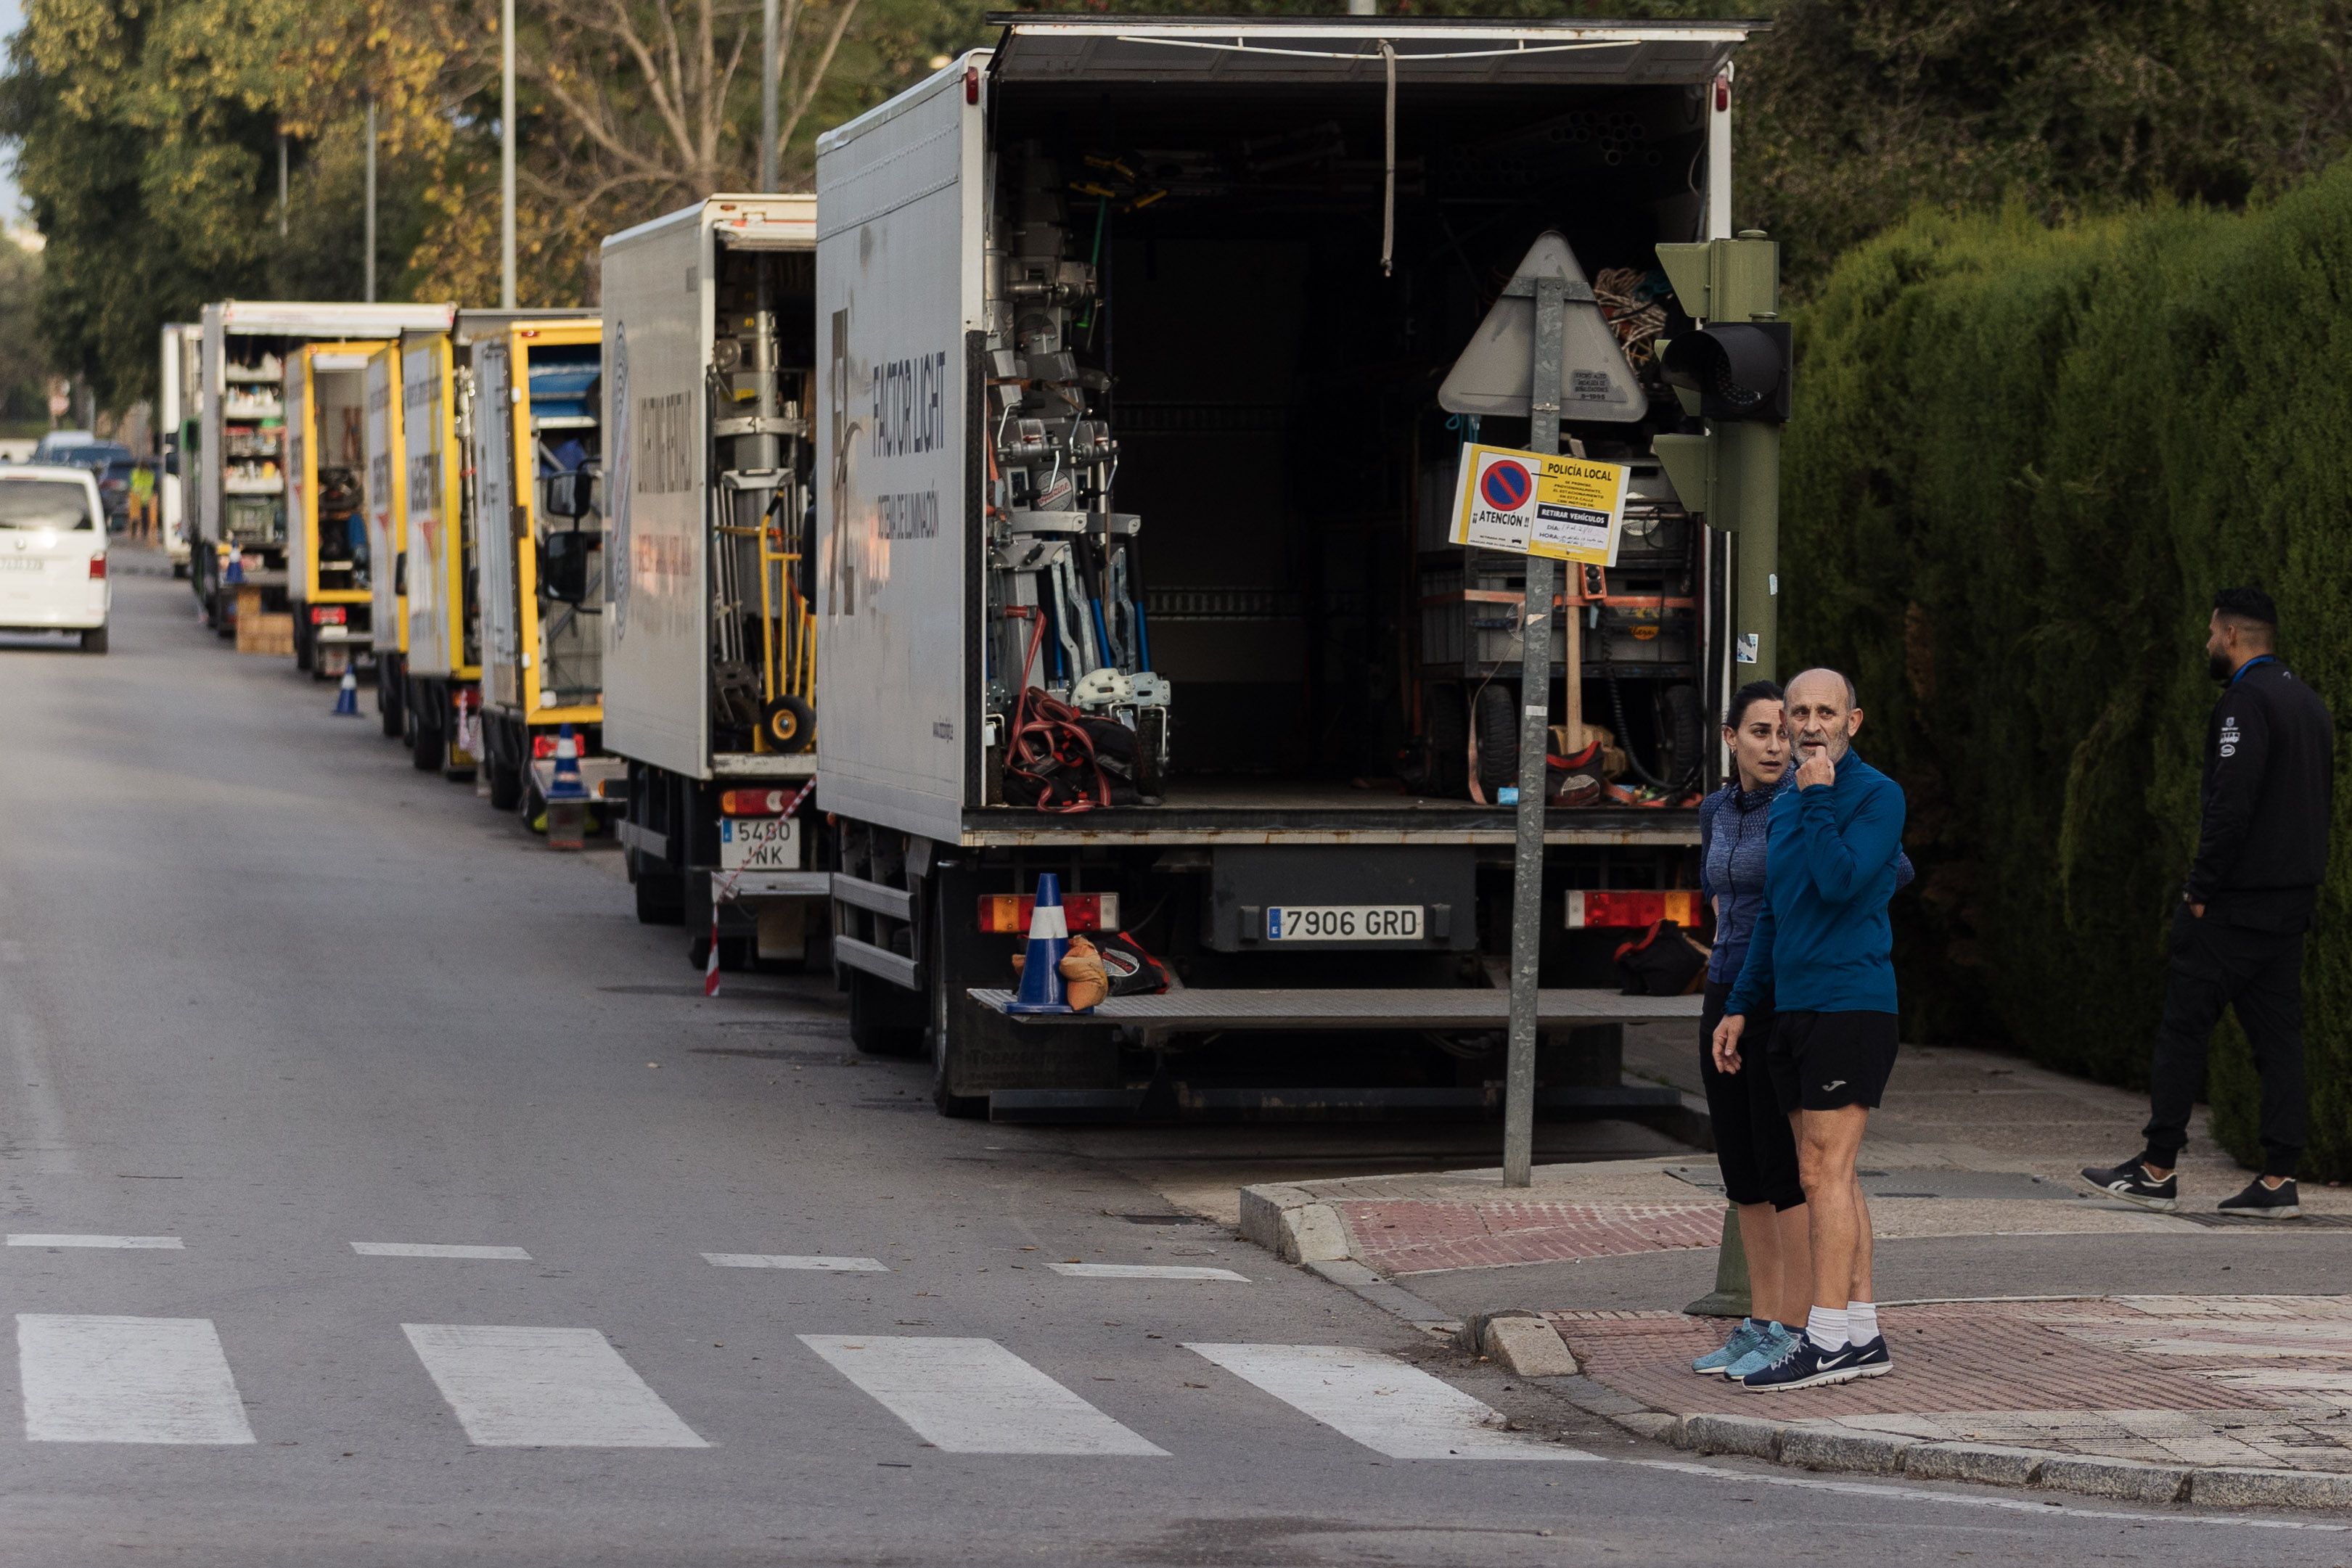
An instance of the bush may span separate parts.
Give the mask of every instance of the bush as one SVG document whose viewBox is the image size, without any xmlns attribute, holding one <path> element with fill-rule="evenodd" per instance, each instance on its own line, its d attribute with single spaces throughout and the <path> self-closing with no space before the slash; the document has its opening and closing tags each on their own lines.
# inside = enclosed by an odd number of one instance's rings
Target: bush
<svg viewBox="0 0 2352 1568">
<path fill-rule="evenodd" d="M 2051 229 L 2022 214 L 1919 214 L 1850 253 L 1799 319 L 1798 410 L 1787 441 L 1782 557 L 1790 658 L 1853 671 L 1869 718 L 1860 746 L 1906 785 L 1919 886 L 1902 907 L 1898 954 L 1910 1039 L 2014 1043 L 2044 1064 L 2134 1086 L 2144 1084 L 2163 982 L 2163 934 L 2194 846 L 2204 727 L 2216 694 L 2204 674 L 2203 631 L 2215 588 L 2256 580 L 2280 602 L 2283 655 L 2340 713 L 2352 686 L 2352 166 L 2339 165 L 2267 208 L 2235 215 L 2168 205 Z M 2352 954 L 2342 935 L 2352 894 L 2352 833 L 2340 790 L 2330 870 L 2305 967 L 2313 1111 L 2309 1175 L 2352 1172 Z M 2253 1072 L 2232 1026 L 2218 1039 L 2211 1081 L 2218 1135 L 2242 1160 L 2255 1154 Z"/>
</svg>

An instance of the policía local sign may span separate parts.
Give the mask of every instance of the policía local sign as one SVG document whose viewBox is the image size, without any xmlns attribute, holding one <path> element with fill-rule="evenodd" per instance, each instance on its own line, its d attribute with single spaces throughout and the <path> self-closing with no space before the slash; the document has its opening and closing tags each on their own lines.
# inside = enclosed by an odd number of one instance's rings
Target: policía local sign
<svg viewBox="0 0 2352 1568">
<path fill-rule="evenodd" d="M 1552 455 L 1468 444 L 1463 449 L 1450 539 L 1455 544 L 1606 566 L 1614 565 L 1622 523 L 1628 472 L 1624 465 L 1566 455 Z"/>
</svg>

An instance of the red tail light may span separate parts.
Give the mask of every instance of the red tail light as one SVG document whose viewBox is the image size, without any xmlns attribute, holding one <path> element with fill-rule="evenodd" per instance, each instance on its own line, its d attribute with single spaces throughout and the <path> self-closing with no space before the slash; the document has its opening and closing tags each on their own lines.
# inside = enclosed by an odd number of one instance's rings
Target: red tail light
<svg viewBox="0 0 2352 1568">
<path fill-rule="evenodd" d="M 795 791 L 732 789 L 721 792 L 720 810 L 723 815 L 737 817 L 772 817 L 781 815 L 794 798 Z"/>
<path fill-rule="evenodd" d="M 1570 890 L 1567 894 L 1567 928 L 1645 927 L 1660 920 L 1671 920 L 1686 929 L 1696 929 L 1701 918 L 1701 896 L 1695 891 Z"/>
<path fill-rule="evenodd" d="M 1066 894 L 1063 900 L 1066 926 L 1070 931 L 1117 931 L 1120 925 L 1119 894 Z M 985 894 L 979 897 L 979 929 L 984 933 L 1025 936 L 1030 928 L 1034 900 L 1031 895 Z"/>
<path fill-rule="evenodd" d="M 310 609 L 310 615 L 312 625 L 344 624 L 346 620 L 346 609 L 341 606 L 318 606 Z"/>
<path fill-rule="evenodd" d="M 93 555 L 89 559 L 89 577 L 93 580 L 105 580 L 108 575 L 107 557 L 104 553 Z"/>
</svg>

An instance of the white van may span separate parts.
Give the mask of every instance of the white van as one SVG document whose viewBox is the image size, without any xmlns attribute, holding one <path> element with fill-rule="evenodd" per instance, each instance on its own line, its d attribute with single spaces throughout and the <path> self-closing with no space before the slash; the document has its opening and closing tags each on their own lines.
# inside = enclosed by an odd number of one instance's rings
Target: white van
<svg viewBox="0 0 2352 1568">
<path fill-rule="evenodd" d="M 111 588 L 108 577 L 108 541 L 96 480 L 88 469 L 60 465 L 0 467 L 0 631 L 79 631 L 83 652 L 105 653 Z"/>
</svg>

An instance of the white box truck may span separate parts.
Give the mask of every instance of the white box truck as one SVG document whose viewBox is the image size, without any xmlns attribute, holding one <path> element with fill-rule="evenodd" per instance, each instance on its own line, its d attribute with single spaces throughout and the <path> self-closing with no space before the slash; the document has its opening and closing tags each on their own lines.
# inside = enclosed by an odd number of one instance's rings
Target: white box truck
<svg viewBox="0 0 2352 1568">
<path fill-rule="evenodd" d="M 287 596 L 291 616 L 296 666 L 320 679 L 338 679 L 373 646 L 373 573 L 393 567 L 372 549 L 366 433 L 368 370 L 372 361 L 394 345 L 391 341 L 333 340 L 302 344 L 288 351 L 283 378 Z"/>
<path fill-rule="evenodd" d="M 262 603 L 273 612 L 287 608 L 287 488 L 283 385 L 289 352 L 310 341 L 389 339 L 411 328 L 446 329 L 452 313 L 449 306 L 228 300 L 206 305 L 203 309 L 196 476 L 186 494 L 194 511 L 192 576 L 195 591 L 216 632 L 233 634 L 236 595 L 222 589 L 241 584 L 262 589 Z"/>
<path fill-rule="evenodd" d="M 1207 18 L 995 16 L 1003 36 L 818 142 L 818 793 L 838 834 L 833 959 L 848 984 L 853 1039 L 865 1050 L 929 1050 L 940 1109 L 1007 1117 L 1278 1095 L 1492 1109 L 1500 1092 L 1514 812 L 1488 791 L 1528 702 L 1561 710 L 1563 690 L 1517 691 L 1515 562 L 1446 543 L 1463 424 L 1439 410 L 1436 391 L 1530 250 L 1561 234 L 1608 358 L 1564 389 L 1566 434 L 1633 471 L 1626 553 L 1606 577 L 1573 580 L 1567 612 L 1584 617 L 1580 694 L 1633 772 L 1596 806 L 1548 813 L 1541 1103 L 1567 1112 L 1647 1105 L 1616 1073 L 1612 928 L 1674 915 L 1696 925 L 1695 800 L 1716 754 L 1699 717 L 1729 679 L 1723 549 L 1673 502 L 1649 444 L 1686 419 L 1632 327 L 1609 326 L 1594 289 L 1666 317 L 1654 246 L 1729 234 L 1730 57 L 1757 23 L 1328 17 Z M 1002 1013 L 1037 873 L 1058 873 L 1072 927 L 1122 928 L 1174 970 L 1181 988 L 1108 1003 L 1097 1017 L 1020 1022 Z M 1524 446 L 1526 420 L 1488 417 L 1474 440 Z"/>
<path fill-rule="evenodd" d="M 606 522 L 603 744 L 628 762 L 628 815 L 620 827 L 640 920 L 686 923 L 697 963 L 705 956 L 716 909 L 721 966 L 806 962 L 823 934 L 830 862 L 806 788 L 817 767 L 810 541 L 815 463 L 809 422 L 817 354 L 814 309 L 815 200 L 806 195 L 720 195 L 607 238 L 602 249 Z"/>
<path fill-rule="evenodd" d="M 186 577 L 189 568 L 187 487 L 195 467 L 194 455 L 200 440 L 198 421 L 202 328 L 198 323 L 170 323 L 161 329 L 157 431 L 163 461 L 157 477 L 156 504 L 163 549 L 174 577 Z"/>
</svg>

